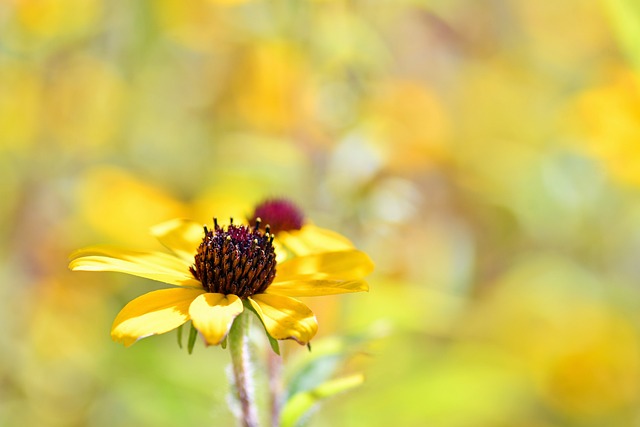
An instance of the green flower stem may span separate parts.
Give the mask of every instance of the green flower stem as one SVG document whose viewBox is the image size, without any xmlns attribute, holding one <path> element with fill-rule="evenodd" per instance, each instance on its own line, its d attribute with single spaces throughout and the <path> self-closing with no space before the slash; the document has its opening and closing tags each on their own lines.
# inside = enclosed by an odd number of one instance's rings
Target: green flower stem
<svg viewBox="0 0 640 427">
<path fill-rule="evenodd" d="M 254 397 L 253 382 L 251 377 L 252 373 L 252 363 L 251 356 L 248 344 L 248 337 L 251 313 L 246 309 L 234 321 L 228 336 L 228 343 L 232 362 L 235 386 L 241 409 L 241 422 L 244 427 L 258 427 L 258 417 Z"/>
</svg>

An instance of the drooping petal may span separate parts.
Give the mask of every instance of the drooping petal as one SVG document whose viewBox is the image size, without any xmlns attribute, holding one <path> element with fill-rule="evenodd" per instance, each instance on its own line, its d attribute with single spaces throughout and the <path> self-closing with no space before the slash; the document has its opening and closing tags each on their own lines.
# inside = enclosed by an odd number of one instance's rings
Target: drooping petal
<svg viewBox="0 0 640 427">
<path fill-rule="evenodd" d="M 284 282 L 296 280 L 355 280 L 360 279 L 372 272 L 374 267 L 373 263 L 369 257 L 364 252 L 353 249 L 344 251 L 330 252 L 292 258 L 278 265 L 275 282 Z"/>
<path fill-rule="evenodd" d="M 298 256 L 302 256 L 317 253 L 339 251 L 349 250 L 354 248 L 354 244 L 345 237 L 337 233 L 330 230 L 318 227 L 312 224 L 306 224 L 299 230 L 278 233 L 278 239 L 286 246 Z"/>
<path fill-rule="evenodd" d="M 119 313 L 113 323 L 111 335 L 115 342 L 121 342 L 126 346 L 130 346 L 138 340 L 145 337 L 170 331 L 185 323 L 189 318 L 189 307 L 195 298 L 204 293 L 204 290 L 183 288 L 172 288 L 153 291 L 143 295 L 129 302 Z"/>
<path fill-rule="evenodd" d="M 301 344 L 305 344 L 309 342 L 317 332 L 318 324 L 315 316 L 311 310 L 303 303 L 295 299 L 285 296 L 269 294 L 258 294 L 248 298 L 252 306 L 256 311 L 260 317 L 270 335 L 274 338 L 280 340 L 289 339 L 293 339 Z"/>
<path fill-rule="evenodd" d="M 151 228 L 151 233 L 166 247 L 188 262 L 193 263 L 194 256 L 198 247 L 202 240 L 204 235 L 203 225 L 187 219 L 174 219 L 169 221 L 156 225 Z"/>
<path fill-rule="evenodd" d="M 334 280 L 292 280 L 294 281 L 280 282 L 273 283 L 266 289 L 265 293 L 295 297 L 318 296 L 360 292 L 365 292 L 369 290 L 368 284 L 362 280 L 352 280 L 348 281 Z"/>
<path fill-rule="evenodd" d="M 235 317 L 243 311 L 244 307 L 241 299 L 234 295 L 227 295 L 216 293 L 207 293 L 199 296 L 192 302 L 189 308 L 189 314 L 196 329 L 202 333 L 207 343 L 213 345 L 218 345 L 227 335 Z"/>
<path fill-rule="evenodd" d="M 76 271 L 107 271 L 120 272 L 163 282 L 179 286 L 202 288 L 201 283 L 193 277 L 189 271 L 189 265 L 184 260 L 172 255 L 160 252 L 141 252 L 104 247 L 91 247 L 76 251 L 71 256 L 70 269 Z"/>
</svg>

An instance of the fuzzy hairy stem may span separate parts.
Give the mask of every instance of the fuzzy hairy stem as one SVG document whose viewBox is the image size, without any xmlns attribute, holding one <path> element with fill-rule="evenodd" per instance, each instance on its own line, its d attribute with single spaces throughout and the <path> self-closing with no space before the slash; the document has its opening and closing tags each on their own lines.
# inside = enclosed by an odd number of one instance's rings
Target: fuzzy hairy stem
<svg viewBox="0 0 640 427">
<path fill-rule="evenodd" d="M 274 427 L 280 426 L 280 415 L 282 403 L 282 381 L 281 381 L 283 366 L 282 361 L 282 357 L 269 350 L 268 353 L 268 370 L 269 386 L 271 398 L 271 424 Z"/>
<path fill-rule="evenodd" d="M 246 310 L 235 319 L 228 336 L 228 343 L 232 362 L 235 387 L 241 411 L 241 425 L 244 427 L 258 427 L 258 417 L 254 397 L 253 382 L 251 377 L 252 373 L 252 362 L 248 342 L 250 313 Z"/>
</svg>

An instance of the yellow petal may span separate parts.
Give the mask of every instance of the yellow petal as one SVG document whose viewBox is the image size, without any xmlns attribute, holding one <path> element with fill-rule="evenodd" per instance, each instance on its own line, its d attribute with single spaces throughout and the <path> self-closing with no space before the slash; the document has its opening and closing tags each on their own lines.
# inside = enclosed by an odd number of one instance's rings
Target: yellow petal
<svg viewBox="0 0 640 427">
<path fill-rule="evenodd" d="M 140 252 L 104 247 L 90 247 L 74 252 L 71 256 L 69 268 L 75 271 L 107 271 L 120 272 L 163 282 L 179 286 L 195 287 L 202 288 L 201 283 L 193 277 L 189 271 L 189 264 L 175 256 L 159 252 Z"/>
<path fill-rule="evenodd" d="M 192 264 L 198 247 L 202 240 L 204 235 L 203 225 L 187 219 L 175 219 L 153 226 L 150 232 L 166 247 L 188 262 Z"/>
<path fill-rule="evenodd" d="M 287 250 L 280 241 L 276 239 L 271 243 L 273 244 L 276 256 L 276 261 L 277 263 L 281 263 L 285 261 L 286 259 L 290 257 L 289 251 L 287 251 Z"/>
<path fill-rule="evenodd" d="M 138 340 L 145 337 L 170 331 L 185 323 L 189 318 L 189 307 L 195 298 L 204 293 L 205 290 L 181 288 L 173 288 L 149 292 L 129 302 L 119 313 L 113 323 L 111 335 L 114 340 L 122 343 L 126 346 L 130 346 Z"/>
<path fill-rule="evenodd" d="M 278 233 L 278 239 L 287 247 L 298 256 L 310 255 L 316 253 L 342 251 L 353 249 L 354 245 L 345 237 L 337 233 L 311 224 L 306 224 L 302 229 L 288 232 L 282 232 Z"/>
<path fill-rule="evenodd" d="M 189 314 L 195 327 L 204 337 L 207 343 L 213 345 L 219 344 L 227 335 L 234 319 L 238 315 L 243 311 L 243 304 L 241 299 L 234 295 L 227 295 L 216 293 L 207 293 L 199 296 L 192 302 L 189 308 Z"/>
<path fill-rule="evenodd" d="M 369 291 L 369 286 L 365 281 L 361 280 L 344 281 L 336 280 L 293 280 L 295 281 L 280 282 L 274 283 L 268 287 L 265 293 L 289 296 L 294 297 L 317 296 L 329 295 Z"/>
<path fill-rule="evenodd" d="M 306 305 L 295 299 L 284 296 L 268 294 L 258 294 L 248 298 L 252 306 L 256 311 L 260 317 L 266 329 L 272 337 L 279 340 L 292 339 L 303 345 L 309 342 L 317 332 L 318 325 L 314 314 Z"/>
<path fill-rule="evenodd" d="M 303 279 L 306 280 L 319 279 L 332 280 L 359 280 L 373 271 L 373 263 L 369 257 L 363 252 L 354 249 L 345 251 L 323 253 L 293 258 L 278 265 L 275 282 L 283 282 Z"/>
</svg>

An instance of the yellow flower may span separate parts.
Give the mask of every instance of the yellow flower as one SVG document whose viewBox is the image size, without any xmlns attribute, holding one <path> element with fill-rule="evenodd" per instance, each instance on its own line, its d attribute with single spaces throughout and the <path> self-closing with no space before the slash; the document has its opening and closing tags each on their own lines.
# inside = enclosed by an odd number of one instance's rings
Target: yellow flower
<svg viewBox="0 0 640 427">
<path fill-rule="evenodd" d="M 303 212 L 293 203 L 288 200 L 280 198 L 266 200 L 257 205 L 249 221 L 254 226 L 258 223 L 266 232 L 266 226 L 276 237 L 276 250 L 279 261 L 285 259 L 290 255 L 302 256 L 327 252 L 346 251 L 355 249 L 353 243 L 345 237 L 333 231 L 318 227 L 305 220 Z"/>
<path fill-rule="evenodd" d="M 176 219 L 156 226 L 151 231 L 172 253 L 154 252 L 140 252 L 102 247 L 93 247 L 82 249 L 72 254 L 69 267 L 75 271 L 116 271 L 167 283 L 177 287 L 149 292 L 129 302 L 120 312 L 113 323 L 111 334 L 113 339 L 128 346 L 145 337 L 170 331 L 190 320 L 209 345 L 219 345 L 226 337 L 234 320 L 246 307 L 256 312 L 270 336 L 277 340 L 292 339 L 301 344 L 307 344 L 317 332 L 317 321 L 312 311 L 304 304 L 293 297 L 315 296 L 368 291 L 368 284 L 361 279 L 372 271 L 374 265 L 366 254 L 355 249 L 296 257 L 281 263 L 276 261 L 272 234 L 262 231 L 258 226 L 231 225 L 221 227 L 214 218 L 214 229 L 203 228 L 192 221 Z"/>
</svg>

